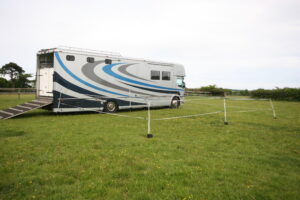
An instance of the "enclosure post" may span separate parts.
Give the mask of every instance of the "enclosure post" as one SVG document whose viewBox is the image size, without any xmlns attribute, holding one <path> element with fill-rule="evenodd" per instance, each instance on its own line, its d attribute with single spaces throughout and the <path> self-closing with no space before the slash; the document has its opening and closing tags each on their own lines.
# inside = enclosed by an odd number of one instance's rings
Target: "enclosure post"
<svg viewBox="0 0 300 200">
<path fill-rule="evenodd" d="M 58 105 L 58 111 L 60 109 L 61 99 L 61 91 L 60 93 Z"/>
<path fill-rule="evenodd" d="M 131 92 L 129 88 L 129 97 L 130 103 L 129 101 L 130 105 L 130 112 L 132 108 L 131 99 Z"/>
<path fill-rule="evenodd" d="M 229 124 L 227 120 L 227 116 L 226 103 L 226 98 L 224 98 L 224 125 L 228 125 Z"/>
<path fill-rule="evenodd" d="M 272 110 L 273 114 L 273 118 L 276 119 L 276 114 L 272 100 L 273 99 L 269 99 Z"/>
<path fill-rule="evenodd" d="M 18 88 L 18 98 L 20 101 L 20 88 Z"/>
<path fill-rule="evenodd" d="M 153 136 L 153 134 L 151 134 L 151 125 L 150 127 L 151 123 L 150 120 L 151 122 L 151 120 L 150 116 L 151 118 L 150 113 L 150 105 L 151 107 L 149 99 L 147 103 L 148 103 L 148 129 L 147 138 L 152 138 Z"/>
</svg>

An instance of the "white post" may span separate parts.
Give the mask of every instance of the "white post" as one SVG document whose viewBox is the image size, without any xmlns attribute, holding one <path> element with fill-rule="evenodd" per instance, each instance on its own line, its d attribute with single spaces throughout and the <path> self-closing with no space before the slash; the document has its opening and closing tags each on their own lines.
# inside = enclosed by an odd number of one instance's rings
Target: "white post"
<svg viewBox="0 0 300 200">
<path fill-rule="evenodd" d="M 58 105 L 58 109 L 57 110 L 61 109 L 60 108 L 61 100 L 61 90 L 60 93 Z"/>
<path fill-rule="evenodd" d="M 273 118 L 276 119 L 276 114 L 273 103 L 271 99 L 269 99 L 272 110 L 273 114 Z"/>
<path fill-rule="evenodd" d="M 151 133 L 151 121 L 150 123 L 151 119 L 150 112 L 150 107 L 151 105 L 149 99 L 147 103 L 148 103 L 148 129 L 147 138 L 152 138 L 153 136 Z"/>
<path fill-rule="evenodd" d="M 227 116 L 226 103 L 226 98 L 224 98 L 224 125 L 228 125 L 229 124 L 227 120 Z"/>
<path fill-rule="evenodd" d="M 130 112 L 132 107 L 131 100 L 131 92 L 129 88 L 129 97 L 130 103 L 129 101 L 130 105 Z"/>
</svg>

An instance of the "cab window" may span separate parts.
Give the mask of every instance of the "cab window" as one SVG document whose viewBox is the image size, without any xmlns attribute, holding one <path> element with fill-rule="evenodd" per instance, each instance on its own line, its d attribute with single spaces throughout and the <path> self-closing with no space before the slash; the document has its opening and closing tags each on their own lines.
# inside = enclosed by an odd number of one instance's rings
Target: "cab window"
<svg viewBox="0 0 300 200">
<path fill-rule="evenodd" d="M 177 77 L 176 82 L 178 87 L 185 88 L 185 84 L 184 79 L 183 77 Z"/>
</svg>

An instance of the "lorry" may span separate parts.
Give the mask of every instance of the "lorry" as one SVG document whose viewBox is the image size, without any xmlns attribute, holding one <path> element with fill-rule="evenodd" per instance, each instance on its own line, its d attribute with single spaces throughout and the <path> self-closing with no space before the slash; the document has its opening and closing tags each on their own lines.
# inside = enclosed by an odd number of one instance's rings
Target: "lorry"
<svg viewBox="0 0 300 200">
<path fill-rule="evenodd" d="M 68 47 L 56 47 L 58 48 L 42 49 L 37 52 L 36 77 L 36 102 L 44 103 L 55 112 L 71 112 L 92 111 L 115 112 L 122 109 L 128 109 L 141 108 L 149 106 L 154 107 L 178 107 L 184 100 L 185 81 L 184 83 L 185 71 L 184 66 L 180 64 L 142 59 L 124 57 L 117 53 L 92 50 Z M 27 104 L 22 106 L 29 108 L 34 105 Z M 5 113 L 11 113 L 7 109 Z M 17 110 L 22 110 L 20 106 Z M 32 101 L 31 104 L 36 104 Z"/>
</svg>

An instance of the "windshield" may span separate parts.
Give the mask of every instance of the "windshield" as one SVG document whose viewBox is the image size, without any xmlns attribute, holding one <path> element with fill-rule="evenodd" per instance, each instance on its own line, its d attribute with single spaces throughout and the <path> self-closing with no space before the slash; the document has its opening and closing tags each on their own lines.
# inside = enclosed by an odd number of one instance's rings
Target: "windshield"
<svg viewBox="0 0 300 200">
<path fill-rule="evenodd" d="M 177 78 L 176 82 L 178 87 L 186 88 L 185 87 L 184 77 L 177 77 Z"/>
</svg>

